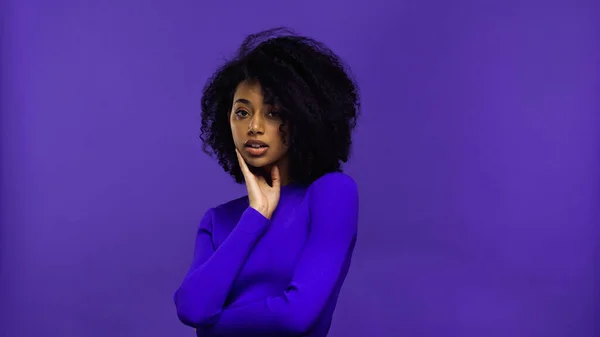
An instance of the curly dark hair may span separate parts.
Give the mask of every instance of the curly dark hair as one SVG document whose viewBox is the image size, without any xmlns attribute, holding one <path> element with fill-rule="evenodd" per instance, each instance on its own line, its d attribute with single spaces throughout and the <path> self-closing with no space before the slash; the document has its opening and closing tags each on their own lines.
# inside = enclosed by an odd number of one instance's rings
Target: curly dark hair
<svg viewBox="0 0 600 337">
<path fill-rule="evenodd" d="M 203 90 L 201 105 L 201 132 L 200 137 L 204 144 L 203 148 L 206 153 L 217 158 L 220 166 L 234 178 L 237 183 L 243 183 L 243 176 L 237 159 L 229 121 L 229 116 L 236 87 L 244 80 L 256 81 L 261 86 L 266 104 L 279 104 L 278 114 L 284 124 L 288 126 L 289 136 L 289 146 L 290 179 L 296 183 L 309 184 L 328 172 L 342 171 L 341 164 L 349 159 L 352 142 L 352 135 L 360 110 L 358 86 L 351 76 L 348 68 L 339 57 L 323 44 L 311 38 L 297 35 L 287 28 L 279 27 L 247 36 L 233 58 L 220 67 L 209 79 Z"/>
</svg>

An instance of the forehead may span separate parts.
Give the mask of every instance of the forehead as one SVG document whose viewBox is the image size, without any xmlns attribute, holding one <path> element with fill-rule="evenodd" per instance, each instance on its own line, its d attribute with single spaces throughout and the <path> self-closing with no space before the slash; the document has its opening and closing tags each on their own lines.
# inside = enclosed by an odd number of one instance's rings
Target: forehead
<svg viewBox="0 0 600 337">
<path fill-rule="evenodd" d="M 234 96 L 234 101 L 240 98 L 243 98 L 255 103 L 262 103 L 263 97 L 262 89 L 259 83 L 255 82 L 243 81 L 237 87 Z"/>
</svg>

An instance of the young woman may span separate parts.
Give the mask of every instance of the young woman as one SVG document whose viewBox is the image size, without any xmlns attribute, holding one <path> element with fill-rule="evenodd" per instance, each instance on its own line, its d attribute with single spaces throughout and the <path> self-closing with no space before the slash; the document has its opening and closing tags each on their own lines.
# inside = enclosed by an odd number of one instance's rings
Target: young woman
<svg viewBox="0 0 600 337">
<path fill-rule="evenodd" d="M 220 165 L 239 183 L 245 182 L 248 195 L 209 209 L 201 221 L 197 232 L 193 261 L 174 297 L 178 316 L 183 323 L 195 328 L 198 336 L 327 336 L 340 289 L 348 271 L 357 235 L 358 211 L 358 191 L 354 180 L 341 171 L 341 163 L 347 161 L 350 153 L 352 131 L 355 127 L 360 105 L 357 87 L 339 58 L 323 44 L 282 29 L 275 29 L 248 36 L 234 58 L 215 73 L 203 91 L 201 136 L 207 152 L 216 156 Z"/>
</svg>

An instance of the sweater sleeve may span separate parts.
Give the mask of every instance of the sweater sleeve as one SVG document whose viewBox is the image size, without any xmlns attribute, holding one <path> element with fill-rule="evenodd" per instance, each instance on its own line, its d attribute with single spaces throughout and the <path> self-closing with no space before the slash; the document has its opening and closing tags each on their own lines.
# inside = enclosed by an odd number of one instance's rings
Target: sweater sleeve
<svg viewBox="0 0 600 337">
<path fill-rule="evenodd" d="M 309 202 L 311 223 L 311 231 L 290 283 L 281 294 L 245 304 L 227 307 L 220 313 L 212 326 L 197 330 L 199 336 L 244 336 L 250 331 L 257 335 L 297 336 L 306 334 L 317 320 L 333 292 L 343 269 L 344 262 L 351 250 L 357 233 L 358 213 L 358 194 L 356 185 L 350 177 L 340 173 L 327 175 L 316 181 L 311 189 Z"/>
<path fill-rule="evenodd" d="M 212 323 L 222 309 L 234 280 L 248 257 L 250 252 L 260 237 L 265 231 L 270 221 L 253 208 L 248 207 L 243 213 L 238 223 L 219 247 L 215 249 L 213 245 L 212 234 L 212 227 L 215 210 L 211 208 L 206 212 L 199 226 L 195 241 L 193 261 L 180 286 L 173 295 L 178 317 L 182 323 L 194 327 Z"/>
</svg>

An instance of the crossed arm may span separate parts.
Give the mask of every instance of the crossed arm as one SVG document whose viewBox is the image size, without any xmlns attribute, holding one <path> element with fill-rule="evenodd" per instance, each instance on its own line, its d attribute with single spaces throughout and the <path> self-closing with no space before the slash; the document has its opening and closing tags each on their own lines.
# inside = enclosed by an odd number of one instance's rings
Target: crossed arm
<svg viewBox="0 0 600 337">
<path fill-rule="evenodd" d="M 183 323 L 193 327 L 206 336 L 241 336 L 251 334 L 302 335 L 310 329 L 318 318 L 334 289 L 348 253 L 356 237 L 358 217 L 358 195 L 356 185 L 352 179 L 342 174 L 329 174 L 316 181 L 309 192 L 309 203 L 311 223 L 311 231 L 290 283 L 281 294 L 238 306 L 223 307 L 232 284 L 254 246 L 269 225 L 269 220 L 251 208 L 246 209 L 237 225 L 218 249 L 213 249 L 211 237 L 212 211 L 208 211 L 201 223 L 197 236 L 193 263 L 175 297 L 178 316 Z"/>
</svg>

